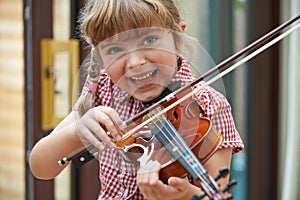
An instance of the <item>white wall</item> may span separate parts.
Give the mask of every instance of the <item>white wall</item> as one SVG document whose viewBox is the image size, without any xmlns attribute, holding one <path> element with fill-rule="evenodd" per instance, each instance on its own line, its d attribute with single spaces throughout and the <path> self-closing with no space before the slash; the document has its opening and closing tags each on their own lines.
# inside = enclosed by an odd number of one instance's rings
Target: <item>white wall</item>
<svg viewBox="0 0 300 200">
<path fill-rule="evenodd" d="M 300 78 L 298 77 L 300 74 L 300 30 L 298 29 L 294 33 L 282 42 L 281 55 L 281 69 L 280 73 L 281 83 L 280 81 L 281 89 L 280 98 L 281 102 L 280 127 L 280 132 L 281 130 L 279 141 L 280 154 L 279 165 L 280 169 L 279 174 L 279 181 L 278 192 L 279 199 L 285 200 L 296 199 L 300 199 L 300 194 L 299 190 L 300 186 L 300 145 L 300 91 Z M 282 21 L 285 21 L 300 14 L 300 4 L 299 0 L 282 0 Z M 298 19 L 298 25 L 300 22 Z"/>
</svg>

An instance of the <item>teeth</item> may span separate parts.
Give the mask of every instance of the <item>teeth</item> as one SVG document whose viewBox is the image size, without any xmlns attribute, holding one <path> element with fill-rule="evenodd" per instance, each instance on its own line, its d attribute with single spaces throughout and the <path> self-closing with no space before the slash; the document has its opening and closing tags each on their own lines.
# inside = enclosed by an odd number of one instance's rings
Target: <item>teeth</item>
<svg viewBox="0 0 300 200">
<path fill-rule="evenodd" d="M 151 72 L 143 76 L 137 77 L 132 77 L 130 78 L 136 81 L 142 80 L 150 77 L 154 72 L 154 71 Z"/>
</svg>

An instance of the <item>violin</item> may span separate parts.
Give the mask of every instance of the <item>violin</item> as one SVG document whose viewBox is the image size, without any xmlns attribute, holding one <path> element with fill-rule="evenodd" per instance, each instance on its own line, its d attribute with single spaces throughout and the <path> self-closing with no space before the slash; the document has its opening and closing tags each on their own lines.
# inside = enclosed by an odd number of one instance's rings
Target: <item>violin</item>
<svg viewBox="0 0 300 200">
<path fill-rule="evenodd" d="M 147 127 L 151 132 L 152 137 L 148 139 L 139 136 L 129 135 L 116 143 L 116 148 L 120 150 L 130 162 L 140 165 L 146 164 L 150 159 L 159 161 L 162 165 L 159 175 L 161 179 L 165 184 L 170 176 L 184 177 L 189 174 L 196 181 L 197 181 L 207 196 L 211 199 L 231 199 L 231 195 L 223 192 L 213 178 L 207 173 L 202 164 L 210 158 L 215 153 L 222 142 L 222 136 L 213 128 L 210 120 L 200 115 L 204 114 L 198 103 L 191 97 L 171 109 L 166 113 L 148 123 Z M 141 119 L 135 122 L 139 124 L 144 121 L 149 119 L 185 95 L 191 91 L 186 90 L 162 106 L 152 110 Z"/>
<path fill-rule="evenodd" d="M 237 53 L 222 62 L 198 78 L 190 84 L 183 86 L 176 90 L 162 95 L 161 99 L 147 107 L 135 116 L 125 122 L 127 126 L 122 132 L 122 139 L 116 142 L 116 148 L 120 150 L 126 159 L 135 164 L 144 164 L 150 159 L 155 159 L 162 163 L 162 168 L 160 172 L 160 179 L 165 182 L 171 176 L 175 176 L 182 177 L 188 174 L 195 180 L 199 182 L 204 193 L 199 197 L 195 196 L 191 199 L 201 199 L 207 196 L 211 199 L 232 199 L 233 197 L 228 192 L 236 183 L 235 181 L 228 184 L 224 189 L 220 189 L 216 182 L 219 178 L 224 177 L 228 174 L 228 170 L 220 170 L 220 174 L 217 177 L 213 178 L 207 173 L 202 164 L 214 154 L 222 142 L 222 136 L 216 132 L 213 128 L 210 120 L 202 116 L 202 111 L 199 105 L 192 97 L 200 90 L 238 67 L 255 56 L 293 32 L 295 29 L 300 27 L 299 24 L 273 39 L 278 33 L 299 19 L 300 15 L 286 22 L 270 32 L 249 45 Z M 198 83 L 243 55 L 269 40 L 271 41 L 245 57 L 236 63 L 208 81 L 203 85 L 195 89 L 191 88 Z M 82 160 L 92 159 L 90 154 L 88 159 L 82 159 L 83 155 L 96 148 L 90 147 L 83 148 L 60 160 L 58 164 L 63 165 L 68 161 L 78 158 Z M 145 127 L 152 133 L 153 137 L 147 139 L 135 134 Z"/>
</svg>

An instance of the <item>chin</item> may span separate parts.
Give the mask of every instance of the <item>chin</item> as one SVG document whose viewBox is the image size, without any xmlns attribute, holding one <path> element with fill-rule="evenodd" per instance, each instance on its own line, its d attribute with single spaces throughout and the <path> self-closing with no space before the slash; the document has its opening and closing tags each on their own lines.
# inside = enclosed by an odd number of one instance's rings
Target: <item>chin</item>
<svg viewBox="0 0 300 200">
<path fill-rule="evenodd" d="M 149 88 L 143 89 L 138 89 L 134 91 L 132 96 L 136 99 L 142 102 L 147 102 L 152 100 L 156 98 L 162 93 L 165 88 L 160 86 L 154 85 L 154 86 Z"/>
<path fill-rule="evenodd" d="M 154 99 L 160 95 L 160 93 L 158 94 L 150 94 L 152 95 L 145 93 L 141 94 L 132 95 L 135 96 L 133 97 L 142 102 L 148 102 Z"/>
<path fill-rule="evenodd" d="M 155 97 L 140 96 L 139 96 L 134 96 L 136 99 L 142 102 L 148 102 L 155 98 Z"/>
</svg>

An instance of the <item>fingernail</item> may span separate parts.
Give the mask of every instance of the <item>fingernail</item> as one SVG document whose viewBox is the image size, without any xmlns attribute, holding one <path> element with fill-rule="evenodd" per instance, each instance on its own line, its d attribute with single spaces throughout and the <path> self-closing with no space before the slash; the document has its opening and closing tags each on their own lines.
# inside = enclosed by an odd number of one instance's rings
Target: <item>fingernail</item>
<svg viewBox="0 0 300 200">
<path fill-rule="evenodd" d="M 119 135 L 117 135 L 116 138 L 117 141 L 121 140 L 123 138 Z"/>
<path fill-rule="evenodd" d="M 120 130 L 123 131 L 124 131 L 125 127 L 126 129 L 126 124 L 127 123 L 123 122 L 122 123 L 119 127 Z"/>
<path fill-rule="evenodd" d="M 170 177 L 168 181 L 170 185 L 174 185 L 178 183 L 178 180 L 172 177 Z"/>
</svg>

